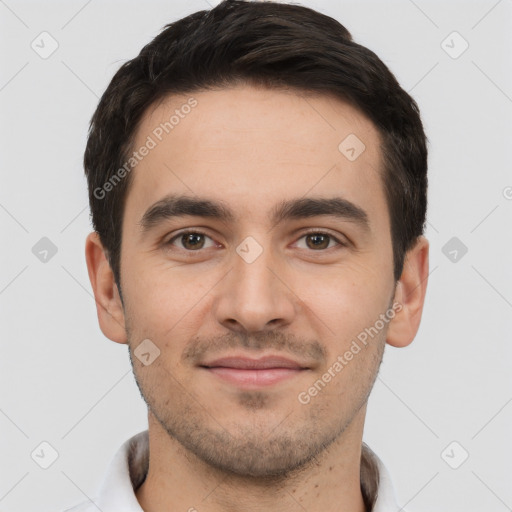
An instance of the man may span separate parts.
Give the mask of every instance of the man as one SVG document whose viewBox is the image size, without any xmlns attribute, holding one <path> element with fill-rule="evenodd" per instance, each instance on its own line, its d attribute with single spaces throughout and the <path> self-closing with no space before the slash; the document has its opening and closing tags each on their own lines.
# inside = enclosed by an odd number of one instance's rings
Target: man
<svg viewBox="0 0 512 512">
<path fill-rule="evenodd" d="M 86 239 L 86 258 L 102 331 L 110 340 L 128 345 L 136 381 L 148 408 L 148 428 L 124 443 L 110 467 L 97 498 L 73 510 L 132 511 L 294 511 L 385 512 L 399 510 L 385 466 L 362 440 L 367 401 L 382 360 L 385 343 L 399 348 L 411 343 L 419 327 L 428 276 L 428 243 L 423 235 L 426 211 L 427 161 L 426 139 L 416 104 L 373 52 L 353 42 L 348 31 L 335 20 L 303 6 L 227 0 L 210 11 L 197 12 L 170 25 L 116 73 L 93 115 L 84 161 L 95 231 Z"/>
</svg>

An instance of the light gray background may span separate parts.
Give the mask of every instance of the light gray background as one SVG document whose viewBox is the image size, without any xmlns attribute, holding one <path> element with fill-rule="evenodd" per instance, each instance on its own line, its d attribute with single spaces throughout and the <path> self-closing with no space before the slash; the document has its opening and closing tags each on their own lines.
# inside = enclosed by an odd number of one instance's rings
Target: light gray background
<svg viewBox="0 0 512 512">
<path fill-rule="evenodd" d="M 382 457 L 393 478 L 398 501 L 411 512 L 512 511 L 512 429 L 511 338 L 512 289 L 511 252 L 512 190 L 511 154 L 512 94 L 511 54 L 512 0 L 449 1 L 406 0 L 361 2 L 303 0 L 303 4 L 335 17 L 350 30 L 357 41 L 375 51 L 419 103 L 430 144 L 428 236 L 431 243 L 431 272 L 422 324 L 415 342 L 406 349 L 388 348 L 370 401 L 364 440 Z M 106 340 L 99 329 L 84 258 L 84 239 L 91 228 L 82 159 L 88 123 L 100 97 L 119 65 L 131 58 L 169 22 L 197 10 L 210 8 L 206 1 L 106 1 L 28 2 L 0 0 L 1 65 L 0 70 L 0 173 L 0 225 L 2 237 L 0 285 L 1 342 L 0 375 L 0 510 L 16 512 L 61 510 L 94 494 L 113 455 L 124 440 L 147 427 L 146 410 L 132 376 L 126 347 Z M 42 469 L 30 456 L 43 440 L 51 444 L 60 456 L 48 469 Z M 60 44 L 51 56 L 43 60 L 30 45 L 45 30 Z M 43 236 L 54 242 L 59 251 L 44 264 L 31 251 Z M 453 236 L 465 244 L 469 252 L 454 262 L 441 251 Z M 456 30 L 470 46 L 458 59 L 451 56 L 462 48 L 463 41 L 450 34 Z M 470 457 L 457 469 L 450 468 L 465 453 Z"/>
</svg>

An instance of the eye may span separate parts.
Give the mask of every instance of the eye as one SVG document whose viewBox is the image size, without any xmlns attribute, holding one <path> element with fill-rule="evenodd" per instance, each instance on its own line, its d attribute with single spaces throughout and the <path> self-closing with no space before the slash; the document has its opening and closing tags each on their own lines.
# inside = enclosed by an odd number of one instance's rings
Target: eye
<svg viewBox="0 0 512 512">
<path fill-rule="evenodd" d="M 189 252 L 194 252 L 216 246 L 216 243 L 207 234 L 197 230 L 183 231 L 175 235 L 164 244 L 167 246 L 174 246 Z M 306 233 L 301 236 L 296 243 L 299 248 L 304 249 L 310 249 L 316 251 L 321 251 L 338 246 L 344 247 L 348 244 L 342 242 L 332 234 L 317 230 Z M 298 243 L 305 238 L 305 245 Z"/>
<path fill-rule="evenodd" d="M 346 244 L 342 243 L 339 239 L 328 233 L 323 232 L 319 231 L 312 231 L 303 235 L 299 240 L 306 239 L 306 244 L 305 242 L 306 247 L 300 247 L 298 248 L 312 249 L 316 251 L 328 249 L 334 246 L 345 246 Z M 335 244 L 331 246 L 331 242 L 335 242 Z"/>
<path fill-rule="evenodd" d="M 179 248 L 189 251 L 195 251 L 206 248 L 211 247 L 216 245 L 211 238 L 203 232 L 197 231 L 186 231 L 178 234 L 171 238 L 165 245 L 175 245 L 174 243 L 176 240 L 179 244 L 183 244 Z M 205 239 L 209 239 L 212 243 L 208 246 L 205 246 Z"/>
</svg>

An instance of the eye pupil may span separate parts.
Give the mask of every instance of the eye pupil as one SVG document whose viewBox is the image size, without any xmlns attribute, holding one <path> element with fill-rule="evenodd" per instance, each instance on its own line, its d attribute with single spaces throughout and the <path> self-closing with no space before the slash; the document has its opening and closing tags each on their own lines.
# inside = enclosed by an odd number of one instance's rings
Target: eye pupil
<svg viewBox="0 0 512 512">
<path fill-rule="evenodd" d="M 329 243 L 329 237 L 328 235 L 320 234 L 310 234 L 312 235 L 307 235 L 307 240 L 312 242 L 312 247 L 308 242 L 308 246 L 311 248 L 324 248 L 328 247 Z"/>
<path fill-rule="evenodd" d="M 198 233 L 189 233 L 182 236 L 182 238 L 183 246 L 189 248 L 194 249 L 201 248 L 204 243 L 204 239 L 202 240 L 200 239 L 204 236 L 203 235 Z"/>
</svg>

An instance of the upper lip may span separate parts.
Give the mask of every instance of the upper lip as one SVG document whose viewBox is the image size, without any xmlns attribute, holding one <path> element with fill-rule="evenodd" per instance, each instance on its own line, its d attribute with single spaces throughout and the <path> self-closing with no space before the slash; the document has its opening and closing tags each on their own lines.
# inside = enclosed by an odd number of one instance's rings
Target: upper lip
<svg viewBox="0 0 512 512">
<path fill-rule="evenodd" d="M 256 359 L 243 356 L 229 356 L 218 358 L 199 365 L 207 368 L 220 367 L 240 369 L 267 369 L 278 368 L 301 369 L 305 369 L 307 367 L 294 360 L 281 356 L 275 355 L 269 355 Z"/>
</svg>

